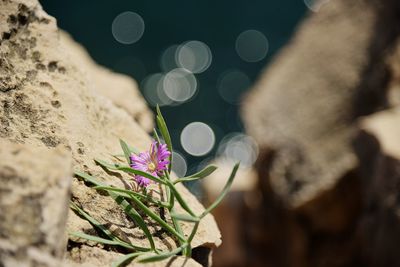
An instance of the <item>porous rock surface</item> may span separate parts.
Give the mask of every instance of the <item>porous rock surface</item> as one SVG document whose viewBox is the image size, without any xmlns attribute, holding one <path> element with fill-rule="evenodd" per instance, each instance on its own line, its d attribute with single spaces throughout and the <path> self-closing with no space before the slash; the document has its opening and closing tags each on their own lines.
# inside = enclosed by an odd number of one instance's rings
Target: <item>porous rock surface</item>
<svg viewBox="0 0 400 267">
<path fill-rule="evenodd" d="M 143 234 L 109 197 L 99 194 L 80 180 L 72 176 L 72 172 L 76 170 L 88 172 L 104 183 L 123 187 L 131 177 L 121 173 L 107 173 L 93 162 L 94 157 L 110 161 L 115 160 L 111 155 L 121 153 L 118 138 L 123 139 L 132 146 L 140 150 L 148 149 L 151 140 L 146 132 L 152 125 L 149 120 L 150 114 L 137 89 L 134 81 L 126 76 L 116 74 L 96 65 L 81 47 L 73 42 L 66 34 L 58 30 L 55 19 L 46 14 L 36 0 L 0 0 L 0 138 L 16 144 L 22 144 L 30 153 L 33 158 L 38 158 L 36 171 L 47 170 L 35 176 L 31 175 L 27 177 L 45 185 L 47 180 L 41 181 L 53 173 L 51 168 L 60 169 L 58 173 L 54 171 L 55 180 L 65 179 L 72 185 L 63 187 L 59 195 L 63 196 L 71 191 L 73 201 L 100 222 L 108 226 L 122 236 L 137 244 L 148 245 Z M 102 266 L 106 263 L 116 260 L 120 252 L 112 252 L 85 240 L 71 238 L 66 255 L 67 265 Z M 194 252 L 201 251 L 198 256 L 199 261 L 208 258 L 212 249 L 221 243 L 219 231 L 213 218 L 209 214 L 200 225 L 197 235 L 193 241 Z M 82 231 L 92 234 L 96 234 L 92 226 L 70 211 L 67 222 L 67 231 Z M 51 161 L 40 161 L 42 156 L 40 151 L 51 154 L 54 149 L 66 151 L 65 164 L 71 161 L 72 167 L 53 166 Z M 164 249 L 173 249 L 177 245 L 175 241 L 157 227 L 148 222 L 154 234 L 157 247 Z M 204 210 L 201 204 L 183 187 L 178 188 L 197 214 Z M 56 231 L 58 236 L 65 235 L 64 226 L 47 225 L 47 229 L 36 229 L 39 234 L 41 230 L 49 232 Z M 12 152 L 11 148 L 2 145 L 0 163 Z M 59 211 L 66 217 L 65 198 L 61 197 L 55 200 L 63 204 L 64 209 Z M 189 222 L 183 225 L 184 234 L 188 234 L 192 226 Z M 193 260 L 187 260 L 187 266 L 198 266 Z M 156 266 L 166 265 L 169 261 L 163 261 Z M 16 179 L 13 183 L 16 187 L 21 186 Z M 0 255 L 7 255 L 7 251 L 0 250 Z M 17 223 L 6 227 L 21 227 Z M 60 259 L 60 254 L 54 254 L 55 259 Z M 42 206 L 43 212 L 47 211 L 46 206 Z M 63 217 L 59 216 L 60 225 Z M 56 250 L 60 251 L 58 242 Z M 59 159 L 55 155 L 54 162 Z M 177 262 L 183 260 L 178 257 Z"/>
<path fill-rule="evenodd" d="M 0 139 L 0 217 L 0 261 L 3 266 L 54 266 L 58 264 L 57 258 L 61 258 L 64 254 L 67 240 L 64 235 L 70 195 L 71 169 L 71 158 L 66 152 L 59 149 L 49 150 L 45 148 L 38 148 L 23 144 L 15 144 L 3 139 Z"/>
</svg>

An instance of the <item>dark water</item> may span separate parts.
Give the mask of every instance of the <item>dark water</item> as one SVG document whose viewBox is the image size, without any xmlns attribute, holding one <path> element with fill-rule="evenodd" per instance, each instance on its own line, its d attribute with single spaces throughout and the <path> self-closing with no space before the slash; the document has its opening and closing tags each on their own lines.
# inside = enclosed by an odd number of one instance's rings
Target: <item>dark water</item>
<svg viewBox="0 0 400 267">
<path fill-rule="evenodd" d="M 289 39 L 299 21 L 305 14 L 307 9 L 302 0 L 280 0 L 234 1 L 230 0 L 206 1 L 193 0 L 181 1 L 92 1 L 72 0 L 66 1 L 42 0 L 41 3 L 46 11 L 57 19 L 59 26 L 69 32 L 75 39 L 86 47 L 93 58 L 99 63 L 117 71 L 131 75 L 140 83 L 147 75 L 161 71 L 160 58 L 164 50 L 171 45 L 191 40 L 198 40 L 207 44 L 212 51 L 212 63 L 206 71 L 196 75 L 198 86 L 197 94 L 189 101 L 177 106 L 164 106 L 162 110 L 170 128 L 175 148 L 185 156 L 189 165 L 189 171 L 204 158 L 214 155 L 219 142 L 226 134 L 244 130 L 239 117 L 239 104 L 232 104 L 225 101 L 218 92 L 217 85 L 220 75 L 228 70 L 238 70 L 247 75 L 251 83 L 255 81 L 260 72 L 276 53 Z M 187 124 L 194 121 L 201 121 L 211 126 L 215 132 L 216 142 L 212 151 L 203 157 L 194 157 L 185 152 L 180 143 L 180 133 Z M 239 57 L 235 49 L 235 40 L 241 32 L 251 29 L 258 30 L 268 38 L 269 48 L 267 56 L 260 61 L 252 63 L 246 62 Z M 117 15 L 125 11 L 137 12 L 144 20 L 145 30 L 141 39 L 136 43 L 125 45 L 116 41 L 111 30 L 112 22 Z M 237 91 L 233 98 L 237 99 L 239 95 Z"/>
</svg>

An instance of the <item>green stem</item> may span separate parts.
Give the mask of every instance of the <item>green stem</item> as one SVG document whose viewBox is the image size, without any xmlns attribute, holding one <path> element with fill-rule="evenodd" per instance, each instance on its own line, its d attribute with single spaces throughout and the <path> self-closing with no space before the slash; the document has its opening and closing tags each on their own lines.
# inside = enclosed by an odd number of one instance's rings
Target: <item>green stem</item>
<svg viewBox="0 0 400 267">
<path fill-rule="evenodd" d="M 196 222 L 188 239 L 187 240 L 188 246 L 185 252 L 186 252 L 185 255 L 187 257 L 191 257 L 192 250 L 191 247 L 191 243 L 198 229 L 200 222 Z"/>
<path fill-rule="evenodd" d="M 165 181 L 168 186 L 172 192 L 176 199 L 185 211 L 186 210 L 191 216 L 196 217 L 197 217 L 187 204 L 182 197 L 170 180 L 167 180 Z"/>
<path fill-rule="evenodd" d="M 136 205 L 137 205 L 151 218 L 157 222 L 166 230 L 177 237 L 179 240 L 186 241 L 184 236 L 179 233 L 172 227 L 151 210 L 139 200 L 136 198 L 132 198 L 132 201 L 134 201 Z"/>
</svg>

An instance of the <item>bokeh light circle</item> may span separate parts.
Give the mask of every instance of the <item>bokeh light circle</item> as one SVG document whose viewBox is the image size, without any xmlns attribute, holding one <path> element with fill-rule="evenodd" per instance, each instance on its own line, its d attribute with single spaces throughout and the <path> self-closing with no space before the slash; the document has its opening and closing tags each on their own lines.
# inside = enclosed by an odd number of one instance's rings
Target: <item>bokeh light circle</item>
<svg viewBox="0 0 400 267">
<path fill-rule="evenodd" d="M 140 40 L 143 35 L 145 29 L 145 25 L 144 21 L 140 15 L 134 12 L 128 11 L 123 12 L 116 16 L 112 23 L 112 34 L 117 41 L 123 44 L 132 44 Z"/>
<path fill-rule="evenodd" d="M 143 89 L 143 94 L 145 98 L 151 106 L 156 106 L 157 104 L 161 106 L 168 105 L 172 104 L 173 101 L 166 95 L 163 89 L 163 85 L 164 75 L 161 73 L 156 73 L 148 76 L 142 81 L 141 86 Z"/>
<path fill-rule="evenodd" d="M 176 62 L 176 56 L 177 50 L 179 47 L 179 45 L 171 45 L 163 51 L 162 56 L 161 54 L 160 65 L 161 69 L 165 72 L 167 72 L 171 70 L 179 67 L 177 63 Z"/>
<path fill-rule="evenodd" d="M 186 70 L 181 68 L 177 68 L 172 70 L 166 74 L 163 80 L 163 89 L 166 95 L 172 100 L 176 102 L 184 102 L 188 100 L 195 94 L 197 87 L 197 81 L 194 75 Z"/>
<path fill-rule="evenodd" d="M 249 77 L 244 73 L 238 70 L 230 70 L 221 74 L 218 80 L 217 85 L 218 91 L 222 98 L 227 102 L 233 104 L 238 104 L 240 100 L 242 94 L 251 84 Z"/>
<path fill-rule="evenodd" d="M 257 62 L 265 58 L 268 52 L 269 46 L 268 40 L 264 34 L 259 31 L 255 30 L 246 30 L 237 36 L 235 47 L 238 54 L 244 61 L 249 62 Z"/>
<path fill-rule="evenodd" d="M 183 177 L 186 175 L 187 169 L 187 164 L 185 158 L 179 153 L 175 151 L 172 154 L 172 169 L 178 177 Z"/>
<path fill-rule="evenodd" d="M 321 7 L 331 1 L 329 0 L 304 0 L 305 5 L 312 11 L 314 12 L 318 12 L 321 8 Z"/>
<path fill-rule="evenodd" d="M 240 162 L 243 167 L 250 167 L 256 161 L 259 151 L 258 145 L 253 138 L 245 134 L 241 133 L 231 133 L 224 137 L 220 143 L 217 152 L 218 156 L 224 160 L 234 162 Z"/>
<path fill-rule="evenodd" d="M 180 139 L 182 146 L 186 152 L 194 156 L 201 156 L 205 155 L 211 151 L 215 144 L 215 135 L 211 127 L 204 123 L 200 122 L 192 122 L 186 126 L 181 133 Z"/>
<path fill-rule="evenodd" d="M 179 66 L 188 70 L 193 73 L 201 73 L 208 69 L 211 64 L 212 60 L 212 54 L 210 49 L 205 43 L 198 41 L 188 41 L 179 47 L 176 52 L 176 60 Z"/>
</svg>

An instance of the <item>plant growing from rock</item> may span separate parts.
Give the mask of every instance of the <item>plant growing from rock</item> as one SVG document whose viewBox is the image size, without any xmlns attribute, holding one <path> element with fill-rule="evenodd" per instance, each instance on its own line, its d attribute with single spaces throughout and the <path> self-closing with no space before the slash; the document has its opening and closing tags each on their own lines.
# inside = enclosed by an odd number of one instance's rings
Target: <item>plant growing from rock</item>
<svg viewBox="0 0 400 267">
<path fill-rule="evenodd" d="M 189 176 L 175 179 L 171 179 L 172 159 L 172 142 L 165 121 L 158 106 L 157 108 L 157 128 L 165 142 L 164 144 L 154 128 L 154 139 L 149 150 L 141 153 L 132 148 L 121 139 L 120 143 L 124 154 L 114 156 L 125 158 L 127 164 L 109 163 L 98 159 L 94 159 L 98 164 L 109 171 L 121 171 L 132 175 L 136 185 L 129 189 L 110 186 L 99 181 L 94 177 L 84 172 L 76 171 L 76 176 L 93 185 L 95 189 L 108 193 L 143 232 L 149 243 L 149 247 L 139 246 L 123 239 L 104 225 L 99 222 L 82 209 L 78 204 L 71 201 L 70 206 L 76 213 L 91 223 L 105 238 L 80 232 L 72 232 L 70 235 L 107 245 L 122 247 L 130 252 L 114 262 L 112 266 L 120 266 L 129 262 L 134 259 L 142 263 L 158 261 L 180 254 L 186 257 L 191 257 L 192 248 L 191 244 L 196 234 L 201 220 L 213 210 L 222 200 L 229 190 L 240 164 L 235 165 L 225 186 L 217 199 L 206 209 L 200 214 L 196 214 L 181 195 L 176 187 L 179 183 L 201 179 L 206 177 L 215 171 L 217 167 L 212 165 L 208 166 L 201 171 Z M 176 249 L 163 251 L 156 247 L 153 237 L 145 220 L 146 217 L 157 223 L 164 231 L 169 233 L 180 244 Z M 161 198 L 157 198 L 148 193 L 147 188 L 150 183 L 159 185 Z M 189 235 L 185 236 L 181 227 L 181 221 L 192 223 L 193 227 Z M 184 213 L 176 213 L 176 201 L 184 211 Z"/>
</svg>

